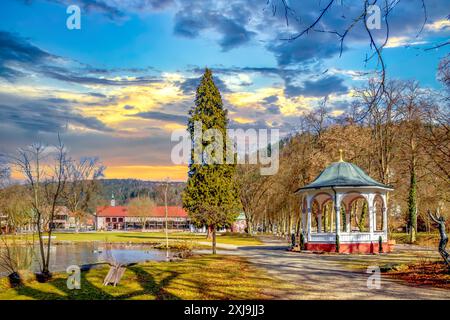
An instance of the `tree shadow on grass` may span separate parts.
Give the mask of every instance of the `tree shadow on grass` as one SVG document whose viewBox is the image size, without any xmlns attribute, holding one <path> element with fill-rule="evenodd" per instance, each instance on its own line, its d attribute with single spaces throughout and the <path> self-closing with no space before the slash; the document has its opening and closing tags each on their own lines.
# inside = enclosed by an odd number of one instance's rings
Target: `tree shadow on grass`
<svg viewBox="0 0 450 320">
<path fill-rule="evenodd" d="M 60 292 L 51 292 L 35 288 L 25 284 L 14 289 L 18 295 L 40 300 L 120 300 L 129 299 L 140 296 L 150 294 L 161 300 L 176 300 L 181 299 L 167 291 L 166 288 L 170 283 L 174 279 L 179 275 L 177 272 L 170 272 L 170 275 L 157 282 L 153 276 L 142 268 L 137 266 L 133 266 L 126 269 L 136 274 L 138 283 L 142 289 L 131 292 L 118 295 L 114 295 L 98 287 L 87 279 L 87 272 L 81 272 L 81 289 L 77 290 L 69 290 L 67 287 L 67 278 L 55 278 L 46 283 Z"/>
<path fill-rule="evenodd" d="M 147 272 L 141 267 L 137 266 L 134 266 L 127 269 L 134 272 L 137 277 L 137 280 L 143 289 L 139 292 L 132 293 L 131 296 L 124 295 L 128 298 L 144 294 L 151 294 L 155 296 L 157 300 L 182 300 L 179 297 L 167 291 L 167 287 L 173 279 L 179 276 L 179 273 L 174 271 L 169 271 L 169 275 L 157 282 L 154 277 Z"/>
</svg>

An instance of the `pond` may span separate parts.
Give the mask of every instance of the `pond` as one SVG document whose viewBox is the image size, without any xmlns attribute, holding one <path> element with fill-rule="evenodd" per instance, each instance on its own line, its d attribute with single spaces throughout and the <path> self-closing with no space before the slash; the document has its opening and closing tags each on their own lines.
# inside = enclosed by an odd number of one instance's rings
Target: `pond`
<svg viewBox="0 0 450 320">
<path fill-rule="evenodd" d="M 58 245 L 52 245 L 50 252 L 50 270 L 53 272 L 63 272 L 71 265 L 77 265 L 81 267 L 84 265 L 115 261 L 124 264 L 151 261 L 164 261 L 166 258 L 166 250 L 159 250 L 147 245 L 131 244 L 106 244 L 91 242 L 93 243 L 78 243 Z M 39 262 L 36 257 L 39 253 L 38 247 L 35 247 L 33 255 L 30 247 L 18 246 L 11 249 L 14 255 L 18 257 L 21 262 L 21 269 L 29 269 L 33 271 L 39 271 Z M 6 271 L 0 265 L 0 276 L 7 276 Z M 173 256 L 169 252 L 169 257 Z M 1 251 L 6 249 L 0 248 Z"/>
</svg>

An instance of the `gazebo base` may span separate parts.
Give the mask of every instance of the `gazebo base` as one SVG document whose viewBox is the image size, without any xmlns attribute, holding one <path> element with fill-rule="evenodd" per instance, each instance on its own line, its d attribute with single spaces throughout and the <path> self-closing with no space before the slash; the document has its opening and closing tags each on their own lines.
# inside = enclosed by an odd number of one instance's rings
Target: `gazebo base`
<svg viewBox="0 0 450 320">
<path fill-rule="evenodd" d="M 379 242 L 375 243 L 340 243 L 339 248 L 339 253 L 361 253 L 365 254 L 378 253 L 380 252 L 379 247 Z M 309 251 L 330 252 L 336 252 L 336 247 L 335 243 L 324 243 L 310 242 L 305 244 L 305 249 Z M 387 241 L 382 244 L 381 253 L 387 253 L 392 251 L 392 247 Z"/>
</svg>

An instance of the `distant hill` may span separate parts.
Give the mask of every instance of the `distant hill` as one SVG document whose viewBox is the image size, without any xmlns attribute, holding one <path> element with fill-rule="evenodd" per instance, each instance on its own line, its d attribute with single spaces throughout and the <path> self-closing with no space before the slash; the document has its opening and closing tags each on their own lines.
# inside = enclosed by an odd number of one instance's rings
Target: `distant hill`
<svg viewBox="0 0 450 320">
<path fill-rule="evenodd" d="M 100 194 L 98 196 L 108 204 L 113 193 L 116 200 L 116 205 L 124 205 L 132 198 L 140 196 L 148 196 L 155 200 L 158 205 L 164 205 L 164 196 L 165 182 L 157 181 L 149 181 L 133 179 L 101 179 L 100 182 L 102 186 Z M 181 194 L 186 184 L 185 182 L 170 182 L 168 190 L 168 205 L 181 205 Z"/>
</svg>

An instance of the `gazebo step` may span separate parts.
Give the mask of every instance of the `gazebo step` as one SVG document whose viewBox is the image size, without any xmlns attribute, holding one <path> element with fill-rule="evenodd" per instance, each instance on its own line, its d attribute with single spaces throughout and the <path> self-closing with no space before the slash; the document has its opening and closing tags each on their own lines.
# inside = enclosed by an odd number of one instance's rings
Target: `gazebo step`
<svg viewBox="0 0 450 320">
<path fill-rule="evenodd" d="M 380 251 L 379 245 L 377 241 L 376 243 L 340 243 L 339 248 L 339 253 L 363 253 L 368 254 L 377 253 L 381 252 Z M 305 244 L 305 249 L 309 251 L 328 252 L 336 252 L 336 245 L 332 243 L 318 243 L 310 242 Z M 387 242 L 383 242 L 381 250 L 382 253 L 391 252 L 392 246 Z"/>
</svg>

